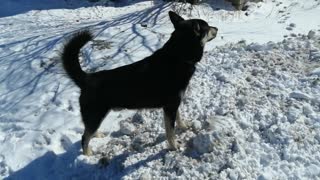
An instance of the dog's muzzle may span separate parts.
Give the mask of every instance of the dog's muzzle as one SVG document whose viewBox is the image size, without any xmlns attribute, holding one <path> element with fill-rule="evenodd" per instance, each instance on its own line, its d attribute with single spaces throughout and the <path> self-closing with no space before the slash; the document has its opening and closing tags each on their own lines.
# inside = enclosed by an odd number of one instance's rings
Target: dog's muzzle
<svg viewBox="0 0 320 180">
<path fill-rule="evenodd" d="M 206 45 L 204 44 L 210 41 L 216 37 L 218 29 L 215 27 L 210 27 L 206 34 L 205 35 L 202 39 L 201 42 L 202 46 Z"/>
<path fill-rule="evenodd" d="M 207 34 L 208 38 L 208 41 L 206 42 L 208 42 L 215 38 L 217 34 L 218 30 L 218 28 L 214 27 L 210 27 L 210 28 Z"/>
</svg>

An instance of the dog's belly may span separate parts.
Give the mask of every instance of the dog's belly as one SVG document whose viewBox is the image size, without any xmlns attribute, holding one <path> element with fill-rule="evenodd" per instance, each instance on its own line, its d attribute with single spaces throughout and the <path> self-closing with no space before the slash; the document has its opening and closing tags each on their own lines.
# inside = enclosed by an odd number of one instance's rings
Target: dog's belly
<svg viewBox="0 0 320 180">
<path fill-rule="evenodd" d="M 140 93 L 136 94 L 128 93 L 129 94 L 124 94 L 112 97 L 110 96 L 105 99 L 106 100 L 106 104 L 107 106 L 111 106 L 113 108 L 123 108 L 132 109 L 151 108 L 158 108 L 162 107 L 170 101 L 170 99 L 174 99 L 162 94 L 157 94 L 143 93 L 145 94 Z"/>
</svg>

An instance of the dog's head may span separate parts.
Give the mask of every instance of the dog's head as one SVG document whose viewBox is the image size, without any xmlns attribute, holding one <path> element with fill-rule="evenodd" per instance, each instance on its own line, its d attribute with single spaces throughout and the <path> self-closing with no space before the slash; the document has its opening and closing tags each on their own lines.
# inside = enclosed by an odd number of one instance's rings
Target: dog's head
<svg viewBox="0 0 320 180">
<path fill-rule="evenodd" d="M 180 34 L 184 35 L 187 37 L 193 37 L 199 41 L 202 47 L 203 46 L 208 42 L 215 38 L 217 34 L 218 30 L 218 28 L 207 25 L 209 24 L 205 21 L 200 19 L 196 19 L 184 20 L 181 16 L 171 11 L 170 10 L 169 15 L 170 19 L 174 26 L 175 30 L 176 31 Z"/>
</svg>

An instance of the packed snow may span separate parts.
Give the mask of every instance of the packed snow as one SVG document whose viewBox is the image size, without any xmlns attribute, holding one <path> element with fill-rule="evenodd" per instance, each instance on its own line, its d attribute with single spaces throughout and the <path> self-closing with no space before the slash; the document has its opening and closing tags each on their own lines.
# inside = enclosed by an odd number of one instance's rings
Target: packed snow
<svg viewBox="0 0 320 180">
<path fill-rule="evenodd" d="M 320 0 L 267 0 L 257 3 L 249 3 L 246 11 L 237 11 L 225 0 L 203 1 L 200 5 L 194 6 L 178 3 L 155 1 L 129 1 L 94 3 L 76 0 L 2 0 L 0 10 L 0 179 L 53 179 L 139 179 L 143 180 L 156 179 L 254 179 L 262 180 L 277 179 L 320 179 Z M 176 133 L 180 148 L 176 151 L 168 151 L 164 128 L 162 111 L 157 109 L 147 110 L 130 110 L 112 111 L 105 119 L 99 130 L 106 136 L 92 139 L 93 156 L 85 156 L 81 154 L 80 140 L 83 130 L 78 102 L 79 90 L 67 76 L 62 67 L 60 56 L 64 44 L 72 34 L 88 28 L 96 37 L 82 49 L 81 62 L 83 69 L 88 72 L 111 69 L 140 60 L 151 54 L 168 40 L 173 29 L 167 14 L 169 10 L 174 10 L 185 18 L 200 18 L 219 28 L 218 37 L 207 44 L 202 60 L 197 66 L 197 70 L 191 81 L 180 109 L 181 116 L 189 129 L 177 129 Z"/>
</svg>

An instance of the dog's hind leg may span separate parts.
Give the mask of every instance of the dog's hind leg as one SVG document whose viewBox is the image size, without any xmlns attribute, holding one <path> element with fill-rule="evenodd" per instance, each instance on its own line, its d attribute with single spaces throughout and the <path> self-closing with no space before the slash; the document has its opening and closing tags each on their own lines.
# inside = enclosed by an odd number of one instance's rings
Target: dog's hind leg
<svg viewBox="0 0 320 180">
<path fill-rule="evenodd" d="M 92 135 L 91 131 L 90 131 L 86 128 L 85 127 L 84 134 L 82 136 L 81 144 L 82 146 L 83 154 L 88 156 L 92 155 L 92 151 L 89 146 L 89 142 L 92 137 Z"/>
<path fill-rule="evenodd" d="M 177 148 L 175 140 L 175 123 L 178 113 L 178 107 L 180 106 L 173 106 L 168 107 L 165 107 L 163 108 L 164 112 L 164 117 L 165 125 L 166 135 L 168 142 L 169 146 L 168 149 L 171 150 L 176 150 Z"/>
<path fill-rule="evenodd" d="M 96 131 L 96 133 L 92 136 L 95 138 L 104 138 L 105 136 L 105 134 L 101 132 Z"/>
<path fill-rule="evenodd" d="M 178 110 L 177 113 L 176 117 L 177 127 L 181 129 L 181 130 L 185 130 L 189 128 L 188 127 L 185 122 L 181 120 L 180 114 Z"/>
<path fill-rule="evenodd" d="M 90 143 L 91 138 L 95 136 L 98 129 L 102 121 L 109 110 L 98 110 L 100 111 L 94 110 L 90 111 L 81 109 L 83 110 L 81 111 L 82 115 L 82 119 L 85 126 L 84 135 L 83 133 L 82 140 L 82 144 L 83 154 L 86 155 L 90 156 L 92 153 L 92 152 L 89 146 L 89 141 Z"/>
</svg>

